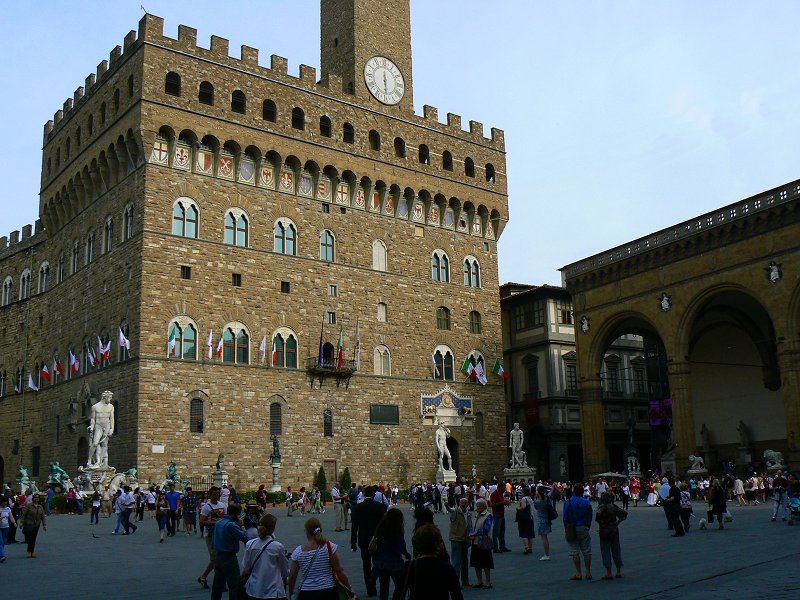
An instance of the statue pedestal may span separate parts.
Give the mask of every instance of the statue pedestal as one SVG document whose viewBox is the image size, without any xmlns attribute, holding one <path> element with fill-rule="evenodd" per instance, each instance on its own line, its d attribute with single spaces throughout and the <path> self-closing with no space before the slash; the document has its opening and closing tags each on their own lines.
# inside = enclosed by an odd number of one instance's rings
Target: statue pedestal
<svg viewBox="0 0 800 600">
<path fill-rule="evenodd" d="M 448 483 L 457 481 L 457 476 L 455 471 L 451 469 L 446 469 L 438 468 L 436 472 L 435 479 L 437 483 Z"/>
<path fill-rule="evenodd" d="M 703 478 L 707 476 L 709 472 L 708 469 L 689 469 L 687 472 L 687 476 L 696 480 L 700 478 Z"/>
<path fill-rule="evenodd" d="M 536 480 L 536 470 L 527 466 L 518 466 L 510 468 L 505 468 L 503 471 L 504 475 L 504 479 L 509 480 L 517 479 L 518 480 L 522 479 L 526 480 L 531 479 Z"/>
<path fill-rule="evenodd" d="M 279 474 L 280 464 L 272 464 L 272 484 L 269 490 L 271 492 L 277 492 L 281 491 L 281 486 L 279 483 Z"/>
<path fill-rule="evenodd" d="M 224 470 L 217 470 L 212 474 L 213 480 L 213 485 L 214 485 L 220 488 L 224 486 L 228 485 L 228 473 Z"/>
<path fill-rule="evenodd" d="M 90 481 L 92 489 L 98 491 L 105 491 L 108 487 L 111 481 L 116 475 L 116 469 L 107 465 L 96 465 L 94 466 L 78 467 L 79 472 L 81 473 Z"/>
</svg>

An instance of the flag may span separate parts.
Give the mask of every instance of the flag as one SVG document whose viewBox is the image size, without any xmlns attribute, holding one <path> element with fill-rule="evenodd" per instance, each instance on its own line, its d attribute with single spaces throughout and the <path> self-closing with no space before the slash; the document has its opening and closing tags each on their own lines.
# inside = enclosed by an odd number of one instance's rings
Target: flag
<svg viewBox="0 0 800 600">
<path fill-rule="evenodd" d="M 51 380 L 49 371 L 46 364 L 43 364 L 41 370 L 41 377 L 49 383 Z"/>
<path fill-rule="evenodd" d="M 98 364 L 102 365 L 103 359 L 103 348 L 104 346 L 102 341 L 99 335 L 97 339 L 98 343 Z"/>
<path fill-rule="evenodd" d="M 482 361 L 477 361 L 475 367 L 474 366 L 475 375 L 478 381 L 482 385 L 487 385 L 487 379 L 486 375 Z"/>
<path fill-rule="evenodd" d="M 61 363 L 60 358 L 56 355 L 54 358 L 53 369 L 54 373 L 56 373 L 60 376 L 64 375 L 63 367 Z"/>
<path fill-rule="evenodd" d="M 323 364 L 323 343 L 324 323 L 325 317 L 323 313 L 319 343 L 318 359 L 317 368 L 322 368 Z"/>
<path fill-rule="evenodd" d="M 19 382 L 17 378 L 15 378 L 14 380 L 13 389 L 14 387 L 14 392 L 18 393 L 21 391 L 20 388 Z"/>
<path fill-rule="evenodd" d="M 213 330 L 212 328 L 209 332 L 207 340 L 208 355 L 208 359 L 212 359 L 212 344 L 213 334 Z"/>
<path fill-rule="evenodd" d="M 509 375 L 504 369 L 498 358 L 496 361 L 492 371 L 494 374 L 502 377 L 505 379 L 509 379 Z"/>
<path fill-rule="evenodd" d="M 87 352 L 87 359 L 89 363 L 91 366 L 95 366 L 96 360 L 96 358 L 93 350 L 91 346 L 92 345 L 87 344 L 86 348 Z"/>
<path fill-rule="evenodd" d="M 264 336 L 259 346 L 259 350 L 261 353 L 261 364 L 263 365 L 265 361 L 266 345 L 266 336 Z"/>
<path fill-rule="evenodd" d="M 340 324 L 340 332 L 339 339 L 337 345 L 337 370 L 341 370 L 343 363 L 343 350 L 344 352 L 343 343 L 343 329 Z"/>
<path fill-rule="evenodd" d="M 31 372 L 30 374 L 29 372 L 28 381 L 28 387 L 34 391 L 39 391 L 39 389 L 34 383 Z"/>
<path fill-rule="evenodd" d="M 271 361 L 272 366 L 278 365 L 277 364 L 278 360 L 277 345 L 277 339 L 276 341 L 277 335 L 276 338 L 273 338 Z"/>
<path fill-rule="evenodd" d="M 222 358 L 223 350 L 223 335 L 221 335 L 216 348 L 216 355 L 218 361 Z"/>
<path fill-rule="evenodd" d="M 360 371 L 360 325 L 357 317 L 356 329 L 355 344 L 355 369 Z"/>
<path fill-rule="evenodd" d="M 434 355 L 431 355 L 433 371 L 434 373 L 434 378 L 438 378 L 441 376 L 438 368 L 436 362 Z"/>
<path fill-rule="evenodd" d="M 119 343 L 121 348 L 123 348 L 129 352 L 130 352 L 130 342 L 125 336 L 120 326 L 119 331 Z"/>
<path fill-rule="evenodd" d="M 70 349 L 69 355 L 69 359 L 70 371 L 71 375 L 75 375 L 79 371 L 80 365 L 79 360 L 74 355 Z"/>
<path fill-rule="evenodd" d="M 102 359 L 105 363 L 110 361 L 110 353 L 112 345 L 112 343 L 110 339 L 109 340 L 103 347 L 102 350 Z"/>
<path fill-rule="evenodd" d="M 168 354 L 171 356 L 175 356 L 176 350 L 176 329 L 174 325 L 171 330 L 168 341 Z"/>
</svg>

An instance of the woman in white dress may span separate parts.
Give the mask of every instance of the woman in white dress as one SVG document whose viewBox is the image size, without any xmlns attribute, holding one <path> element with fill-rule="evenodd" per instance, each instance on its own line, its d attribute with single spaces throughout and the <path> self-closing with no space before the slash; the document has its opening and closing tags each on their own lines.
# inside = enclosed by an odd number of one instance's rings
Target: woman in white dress
<svg viewBox="0 0 800 600">
<path fill-rule="evenodd" d="M 658 499 L 654 482 L 652 480 L 648 482 L 648 489 L 647 504 L 650 506 L 656 506 Z"/>
</svg>

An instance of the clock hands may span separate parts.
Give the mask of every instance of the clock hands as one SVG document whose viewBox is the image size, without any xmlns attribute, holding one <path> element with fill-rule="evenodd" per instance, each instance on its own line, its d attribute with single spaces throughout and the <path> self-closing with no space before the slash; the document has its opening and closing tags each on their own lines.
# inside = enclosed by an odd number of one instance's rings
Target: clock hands
<svg viewBox="0 0 800 600">
<path fill-rule="evenodd" d="M 383 76 L 384 88 L 385 92 L 388 93 L 388 86 L 387 73 L 385 69 L 383 72 Z"/>
</svg>

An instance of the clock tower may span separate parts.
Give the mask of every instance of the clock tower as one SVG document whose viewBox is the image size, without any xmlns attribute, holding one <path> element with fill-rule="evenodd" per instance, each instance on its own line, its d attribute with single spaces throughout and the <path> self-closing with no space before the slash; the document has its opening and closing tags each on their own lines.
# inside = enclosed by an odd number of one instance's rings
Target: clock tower
<svg viewBox="0 0 800 600">
<path fill-rule="evenodd" d="M 344 91 L 352 92 L 364 104 L 374 103 L 378 107 L 397 107 L 400 111 L 413 113 L 412 61 L 410 27 L 410 11 L 409 0 L 321 0 L 321 76 L 335 75 L 341 77 Z"/>
</svg>

